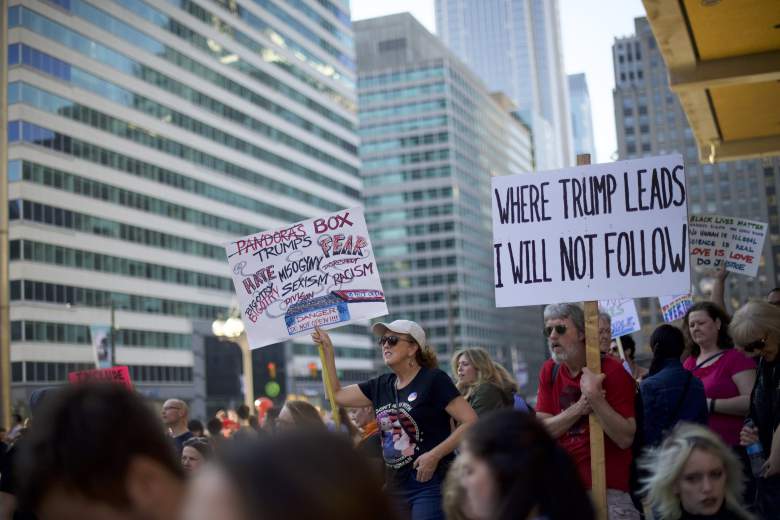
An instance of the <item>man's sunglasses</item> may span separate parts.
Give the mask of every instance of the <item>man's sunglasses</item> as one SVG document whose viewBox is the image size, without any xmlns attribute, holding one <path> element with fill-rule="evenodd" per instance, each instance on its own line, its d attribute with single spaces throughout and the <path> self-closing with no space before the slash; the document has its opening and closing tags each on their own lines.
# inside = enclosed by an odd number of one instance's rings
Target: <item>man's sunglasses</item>
<svg viewBox="0 0 780 520">
<path fill-rule="evenodd" d="M 750 353 L 761 350 L 765 347 L 766 343 L 766 338 L 762 338 L 764 339 L 757 340 L 747 344 L 742 347 L 744 351 Z"/>
<path fill-rule="evenodd" d="M 397 345 L 399 341 L 406 339 L 398 336 L 384 336 L 378 339 L 378 344 L 380 347 L 387 343 L 389 347 L 393 347 Z"/>
<path fill-rule="evenodd" d="M 567 330 L 567 325 L 556 325 L 553 327 L 548 326 L 544 328 L 543 332 L 545 337 L 549 337 L 553 330 L 560 336 L 565 334 Z"/>
</svg>

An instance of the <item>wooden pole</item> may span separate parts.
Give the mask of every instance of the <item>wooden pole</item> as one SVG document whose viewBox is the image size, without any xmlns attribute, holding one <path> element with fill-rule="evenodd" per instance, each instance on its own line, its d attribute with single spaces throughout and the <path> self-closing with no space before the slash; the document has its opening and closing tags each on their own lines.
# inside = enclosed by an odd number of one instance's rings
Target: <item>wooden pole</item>
<svg viewBox="0 0 780 520">
<path fill-rule="evenodd" d="M 614 339 L 616 339 L 616 343 L 618 347 L 620 357 L 622 361 L 626 361 L 626 358 L 624 350 L 622 345 L 622 341 L 620 337 L 618 337 Z"/>
<path fill-rule="evenodd" d="M 340 427 L 340 411 L 335 399 L 335 393 L 329 378 L 325 355 L 322 345 L 318 344 L 318 349 L 321 362 L 323 382 L 325 389 L 327 398 L 330 403 L 332 416 L 334 422 L 337 429 L 337 432 Z"/>
<path fill-rule="evenodd" d="M 595 414 L 591 413 L 589 417 L 589 428 L 592 488 L 592 496 L 596 510 L 597 518 L 601 520 L 607 520 L 606 482 L 605 463 L 604 432 Z M 599 315 L 598 301 L 584 301 L 586 337 L 586 365 L 592 372 L 597 374 L 601 373 L 601 354 L 599 346 L 598 313 Z M 590 154 L 578 154 L 577 159 L 577 166 L 590 165 Z"/>
</svg>

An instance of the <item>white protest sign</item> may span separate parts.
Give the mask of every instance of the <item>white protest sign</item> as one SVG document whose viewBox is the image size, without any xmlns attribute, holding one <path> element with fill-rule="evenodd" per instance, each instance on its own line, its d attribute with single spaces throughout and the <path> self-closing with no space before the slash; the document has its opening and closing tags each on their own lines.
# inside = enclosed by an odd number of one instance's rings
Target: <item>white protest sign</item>
<svg viewBox="0 0 780 520">
<path fill-rule="evenodd" d="M 690 294 L 683 294 L 681 295 L 673 295 L 661 296 L 658 298 L 663 318 L 665 322 L 672 322 L 679 319 L 682 319 L 694 302 Z"/>
<path fill-rule="evenodd" d="M 680 154 L 612 163 L 582 166 L 549 172 L 496 177 L 492 178 L 495 300 L 498 307 L 534 305 L 547 303 L 647 297 L 688 291 L 691 285 L 689 259 L 687 199 L 683 161 Z"/>
<path fill-rule="evenodd" d="M 286 340 L 291 337 L 311 333 L 315 327 L 332 328 L 354 320 L 363 320 L 387 314 L 385 299 L 362 209 L 354 208 L 297 223 L 278 230 L 262 232 L 235 240 L 225 246 L 250 345 L 256 348 Z"/>
<path fill-rule="evenodd" d="M 694 265 L 707 268 L 720 266 L 723 260 L 726 264 L 726 270 L 728 271 L 755 277 L 757 273 L 767 229 L 766 223 L 719 215 L 691 215 L 690 222 L 691 261 Z"/>
<path fill-rule="evenodd" d="M 603 300 L 599 301 L 599 308 L 611 316 L 611 337 L 615 338 L 641 330 L 641 324 L 635 303 L 633 299 L 614 299 L 612 300 Z"/>
</svg>

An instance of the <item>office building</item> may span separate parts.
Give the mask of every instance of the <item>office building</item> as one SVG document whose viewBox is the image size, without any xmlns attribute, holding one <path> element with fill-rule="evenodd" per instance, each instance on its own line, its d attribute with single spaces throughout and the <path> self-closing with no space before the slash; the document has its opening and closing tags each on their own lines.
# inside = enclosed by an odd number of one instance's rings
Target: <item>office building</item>
<svg viewBox="0 0 780 520">
<path fill-rule="evenodd" d="M 116 362 L 127 365 L 138 389 L 157 400 L 175 396 L 203 403 L 203 377 L 195 373 L 211 321 L 226 313 L 234 295 L 223 244 L 233 238 L 359 204 L 361 187 L 358 147 L 353 34 L 346 4 L 329 0 L 211 2 L 169 1 L 12 1 L 9 13 L 9 86 L 10 248 L 13 402 L 23 404 L 32 389 L 64 382 L 69 371 L 94 365 L 88 326 L 109 323 L 111 304 L 116 310 Z M 348 326 L 335 334 L 346 381 L 373 373 L 374 353 L 363 326 Z M 307 367 L 319 357 L 305 338 L 288 343 L 290 390 L 315 395 L 321 388 Z"/>
<path fill-rule="evenodd" d="M 575 156 L 576 155 L 587 153 L 591 154 L 591 162 L 597 164 L 598 160 L 595 153 L 595 145 L 593 131 L 593 124 L 590 100 L 586 78 L 584 73 L 568 75 L 568 81 L 570 98 L 571 116 L 571 121 Z"/>
<path fill-rule="evenodd" d="M 495 309 L 494 296 L 490 177 L 530 171 L 533 161 L 530 132 L 515 112 L 515 105 L 502 93 L 493 93 L 444 45 L 408 13 L 355 22 L 362 170 L 365 186 L 366 215 L 392 318 L 415 319 L 424 327 L 444 366 L 455 349 L 481 345 L 509 367 L 540 363 L 544 353 L 538 332 L 542 317 L 538 309 Z"/>
<path fill-rule="evenodd" d="M 635 35 L 616 39 L 612 49 L 616 85 L 613 94 L 619 158 L 625 159 L 679 152 L 684 157 L 687 178 L 689 214 L 721 214 L 770 223 L 758 274 L 755 278 L 732 274 L 727 279 L 726 304 L 732 312 L 750 298 L 761 298 L 772 288 L 780 285 L 780 258 L 777 246 L 780 236 L 776 193 L 780 186 L 780 163 L 777 159 L 728 161 L 715 164 L 702 164 L 699 160 L 697 146 L 678 99 L 668 87 L 668 73 L 646 17 L 635 19 Z M 647 334 L 659 322 L 657 299 L 643 299 L 639 306 Z M 696 297 L 707 297 L 712 279 L 704 272 L 694 270 L 693 291 Z"/>
<path fill-rule="evenodd" d="M 558 0 L 436 0 L 437 33 L 450 49 L 486 83 L 489 89 L 503 92 L 516 102 L 521 113 L 532 129 L 537 170 L 547 170 L 571 165 L 574 161 L 567 80 L 564 72 L 558 8 Z"/>
</svg>

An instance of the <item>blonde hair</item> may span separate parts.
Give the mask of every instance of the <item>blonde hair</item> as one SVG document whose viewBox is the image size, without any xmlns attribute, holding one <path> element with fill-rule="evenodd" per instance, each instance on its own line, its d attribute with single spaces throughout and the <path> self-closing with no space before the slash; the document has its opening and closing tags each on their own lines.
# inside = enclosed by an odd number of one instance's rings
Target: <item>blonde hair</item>
<svg viewBox="0 0 780 520">
<path fill-rule="evenodd" d="M 410 336 L 411 340 L 418 346 L 418 348 L 415 354 L 415 361 L 422 367 L 430 369 L 438 367 L 438 359 L 436 354 L 429 345 L 420 345 L 415 339 Z"/>
<path fill-rule="evenodd" d="M 489 354 L 484 348 L 475 347 L 463 349 L 456 351 L 452 358 L 451 363 L 453 375 L 457 374 L 458 363 L 461 357 L 465 357 L 471 365 L 475 368 L 477 375 L 476 381 L 472 383 L 465 383 L 458 381 L 456 386 L 463 396 L 468 399 L 473 391 L 480 385 L 486 383 L 490 383 L 495 385 L 506 391 L 511 392 L 516 391 L 517 386 L 510 374 L 506 369 L 492 360 Z"/>
<path fill-rule="evenodd" d="M 462 484 L 463 468 L 463 458 L 458 456 L 450 466 L 442 485 L 442 507 L 448 520 L 467 520 L 470 518 L 464 513 L 464 508 L 466 500 L 466 491 Z"/>
<path fill-rule="evenodd" d="M 705 451 L 717 457 L 722 461 L 726 475 L 725 504 L 738 518 L 749 520 L 753 518 L 739 502 L 744 487 L 741 465 L 729 447 L 725 445 L 718 435 L 706 428 L 696 424 L 681 422 L 658 448 L 648 451 L 640 461 L 640 466 L 650 475 L 641 481 L 643 485 L 642 493 L 646 495 L 652 509 L 657 512 L 659 518 L 674 520 L 681 518 L 682 512 L 679 495 L 675 492 L 675 488 L 687 461 L 694 449 Z"/>
<path fill-rule="evenodd" d="M 780 341 L 780 307 L 763 301 L 753 301 L 745 304 L 735 313 L 729 326 L 729 333 L 737 346 L 741 346 L 765 338 Z"/>
</svg>

